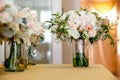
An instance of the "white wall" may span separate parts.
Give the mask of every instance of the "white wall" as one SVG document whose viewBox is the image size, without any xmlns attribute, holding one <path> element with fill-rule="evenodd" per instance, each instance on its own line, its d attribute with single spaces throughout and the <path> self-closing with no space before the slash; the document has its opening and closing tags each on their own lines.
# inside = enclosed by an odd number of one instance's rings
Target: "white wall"
<svg viewBox="0 0 120 80">
<path fill-rule="evenodd" d="M 61 64 L 62 62 L 62 43 L 60 42 L 56 42 L 55 37 L 56 36 L 51 37 L 53 38 L 52 41 L 52 63 L 55 64 Z M 62 10 L 62 6 L 61 2 L 63 1 L 59 0 L 52 0 L 52 14 L 55 13 L 60 12 L 60 14 Z"/>
</svg>

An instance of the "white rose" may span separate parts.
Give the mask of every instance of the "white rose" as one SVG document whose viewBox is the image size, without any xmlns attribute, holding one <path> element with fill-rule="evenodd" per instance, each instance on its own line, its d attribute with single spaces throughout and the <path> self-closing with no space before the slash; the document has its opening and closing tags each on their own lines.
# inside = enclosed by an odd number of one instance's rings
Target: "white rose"
<svg viewBox="0 0 120 80">
<path fill-rule="evenodd" d="M 81 16 L 86 15 L 87 11 L 79 11 L 79 12 Z"/>
<path fill-rule="evenodd" d="M 78 39 L 80 36 L 77 30 L 69 28 L 71 29 L 68 30 L 68 34 L 74 38 L 74 39 Z"/>
<path fill-rule="evenodd" d="M 5 23 L 13 22 L 11 21 L 13 20 L 12 16 L 9 16 L 11 15 L 7 12 L 2 12 L 4 13 L 0 13 L 0 22 Z"/>
<path fill-rule="evenodd" d="M 12 16 L 16 16 L 18 12 L 18 7 L 15 5 L 11 6 L 8 10 L 8 11 Z"/>
<path fill-rule="evenodd" d="M 39 35 L 43 32 L 44 32 L 43 27 L 42 29 L 41 24 L 36 22 L 36 27 L 35 28 L 37 29 L 34 30 L 34 34 Z"/>
<path fill-rule="evenodd" d="M 82 25 L 82 21 L 81 17 L 79 17 L 75 19 L 74 22 L 75 23 L 77 23 L 75 24 L 81 27 Z"/>
<path fill-rule="evenodd" d="M 34 31 L 30 29 L 27 30 L 27 31 L 30 37 L 34 32 Z"/>
<path fill-rule="evenodd" d="M 87 20 L 90 21 L 88 22 L 92 24 L 92 26 L 95 26 L 96 24 L 97 19 L 96 19 L 95 15 L 91 14 L 92 13 L 87 13 L 86 18 L 87 16 Z"/>
<path fill-rule="evenodd" d="M 80 16 L 73 10 L 74 11 L 70 11 L 68 12 L 69 16 L 69 20 L 73 21 Z"/>
</svg>

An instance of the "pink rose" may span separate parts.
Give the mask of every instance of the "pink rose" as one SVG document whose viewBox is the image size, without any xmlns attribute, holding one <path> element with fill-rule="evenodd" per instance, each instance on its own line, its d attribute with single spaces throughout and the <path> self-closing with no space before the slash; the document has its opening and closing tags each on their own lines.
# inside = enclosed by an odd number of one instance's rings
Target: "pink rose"
<svg viewBox="0 0 120 80">
<path fill-rule="evenodd" d="M 93 29 L 91 24 L 89 23 L 87 23 L 84 27 L 87 32 L 91 31 Z"/>
<path fill-rule="evenodd" d="M 29 21 L 27 24 L 29 28 L 33 30 L 35 25 L 35 23 L 33 21 Z"/>
<path fill-rule="evenodd" d="M 2 11 L 5 7 L 6 5 L 4 1 L 2 0 L 0 0 L 0 11 Z"/>
</svg>

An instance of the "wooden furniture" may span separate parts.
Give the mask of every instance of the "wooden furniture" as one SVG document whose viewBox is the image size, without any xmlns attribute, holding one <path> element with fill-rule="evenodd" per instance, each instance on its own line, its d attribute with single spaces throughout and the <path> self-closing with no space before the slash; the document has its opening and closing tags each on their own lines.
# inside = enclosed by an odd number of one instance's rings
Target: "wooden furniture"
<svg viewBox="0 0 120 80">
<path fill-rule="evenodd" d="M 28 67 L 25 71 L 21 72 L 5 72 L 2 65 L 1 67 L 0 65 L 0 80 L 117 80 L 117 78 L 110 73 L 112 72 L 109 72 L 104 66 L 97 64 L 99 65 L 92 65 L 88 67 L 81 67 L 83 68 L 77 67 L 73 67 L 72 64 L 37 64 L 39 65 L 28 66 Z"/>
</svg>

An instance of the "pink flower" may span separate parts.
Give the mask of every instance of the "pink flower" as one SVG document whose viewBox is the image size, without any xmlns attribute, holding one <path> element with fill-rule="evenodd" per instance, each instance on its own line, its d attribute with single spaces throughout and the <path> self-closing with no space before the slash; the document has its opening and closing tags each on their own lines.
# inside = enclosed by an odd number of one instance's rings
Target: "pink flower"
<svg viewBox="0 0 120 80">
<path fill-rule="evenodd" d="M 30 20 L 27 24 L 30 29 L 33 30 L 34 30 L 35 26 L 35 22 L 31 21 Z"/>
<path fill-rule="evenodd" d="M 6 5 L 4 1 L 2 0 L 0 0 L 0 11 L 2 11 L 5 7 Z"/>
<path fill-rule="evenodd" d="M 20 18 L 24 18 L 25 17 L 24 13 L 20 12 L 16 15 Z"/>
<path fill-rule="evenodd" d="M 92 30 L 93 29 L 91 24 L 89 23 L 88 23 L 84 26 L 86 31 L 88 32 Z"/>
</svg>

